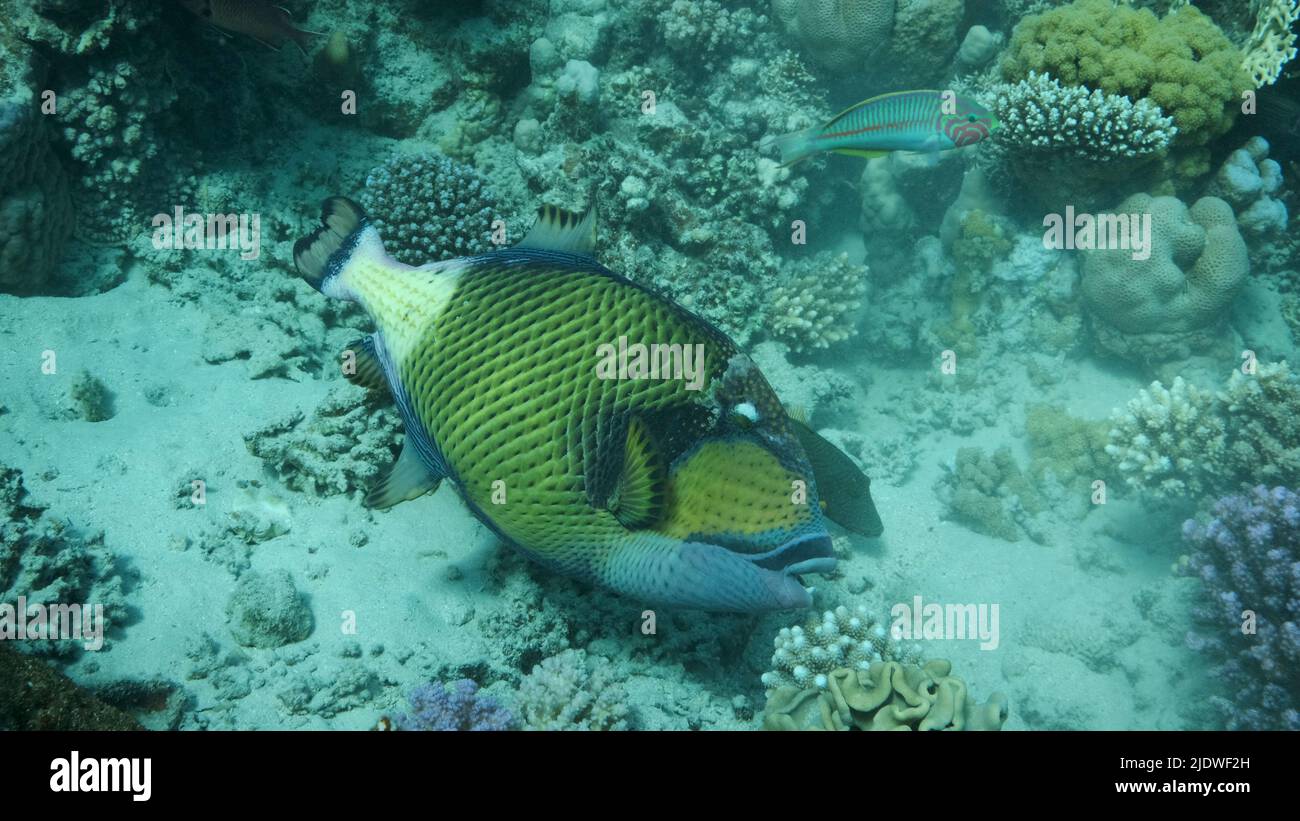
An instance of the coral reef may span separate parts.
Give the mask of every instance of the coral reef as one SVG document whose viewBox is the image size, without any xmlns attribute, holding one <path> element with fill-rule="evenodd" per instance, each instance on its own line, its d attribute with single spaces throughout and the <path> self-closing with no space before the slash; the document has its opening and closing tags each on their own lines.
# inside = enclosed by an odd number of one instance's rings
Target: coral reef
<svg viewBox="0 0 1300 821">
<path fill-rule="evenodd" d="M 6 641 L 0 643 L 0 730 L 9 731 L 118 731 L 143 729 L 129 714 L 108 704 L 79 687 L 65 676 L 51 668 L 43 660 L 24 655 Z"/>
<path fill-rule="evenodd" d="M 772 0 L 772 12 L 786 32 L 799 43 L 806 54 L 828 70 L 839 71 L 859 68 L 887 43 L 894 25 L 896 0 Z"/>
<path fill-rule="evenodd" d="M 1230 154 L 1207 186 L 1205 194 L 1226 200 L 1234 209 L 1239 227 L 1246 236 L 1254 239 L 1268 237 L 1285 231 L 1288 223 L 1287 207 L 1280 198 L 1283 176 L 1281 166 L 1275 160 L 1269 159 L 1270 144 L 1262 137 L 1253 137 L 1245 145 Z"/>
<path fill-rule="evenodd" d="M 492 222 L 498 218 L 494 192 L 472 167 L 431 151 L 394 155 L 368 173 L 358 199 L 380 233 L 389 254 L 406 264 L 417 265 L 491 250 Z"/>
<path fill-rule="evenodd" d="M 1215 677 L 1223 692 L 1212 699 L 1228 729 L 1273 730 L 1277 729 L 1300 730 L 1300 695 L 1296 694 L 1300 675 L 1300 517 L 1300 495 L 1282 486 L 1269 489 L 1262 485 L 1245 494 L 1228 496 L 1218 501 L 1208 522 L 1187 521 L 1182 532 L 1190 550 L 1181 567 L 1202 580 L 1205 594 L 1196 612 L 1203 626 L 1187 634 L 1188 645 L 1205 653 L 1215 663 Z"/>
<path fill-rule="evenodd" d="M 1011 541 L 1018 541 L 1023 534 L 1040 543 L 1047 541 L 1040 516 L 1048 506 L 1035 484 L 1020 468 L 1009 448 L 1001 447 L 990 455 L 980 448 L 959 448 L 952 465 L 944 465 L 945 474 L 936 485 L 935 491 L 947 509 L 949 517 L 962 521 L 977 532 Z"/>
<path fill-rule="evenodd" d="M 44 506 L 28 499 L 20 471 L 0 464 L 0 603 L 16 607 L 21 596 L 29 607 L 60 605 L 103 606 L 105 637 L 125 626 L 129 613 L 125 591 L 130 576 L 116 555 L 105 546 L 103 531 L 83 533 L 68 520 L 50 514 Z M 29 653 L 66 659 L 78 655 L 83 648 L 82 639 L 52 636 L 45 639 L 36 637 L 11 642 Z"/>
<path fill-rule="evenodd" d="M 416 687 L 409 695 L 411 713 L 397 716 L 394 725 L 401 730 L 438 731 L 502 731 L 512 729 L 515 723 L 514 716 L 492 697 L 480 694 L 478 684 L 471 679 L 461 679 L 446 685 L 440 682 L 431 682 Z"/>
<path fill-rule="evenodd" d="M 630 717 L 623 683 L 608 660 L 598 656 L 589 657 L 584 650 L 568 649 L 541 662 L 522 680 L 518 694 L 519 711 L 528 730 L 629 730 Z"/>
<path fill-rule="evenodd" d="M 247 572 L 242 575 L 228 602 L 226 614 L 232 634 L 238 643 L 246 647 L 273 648 L 305 640 L 313 630 L 312 612 L 294 585 L 292 578 L 287 571 L 279 570 L 266 573 Z"/>
<path fill-rule="evenodd" d="M 823 349 L 852 338 L 858 332 L 854 322 L 866 290 L 867 267 L 850 263 L 846 254 L 835 255 L 825 252 L 810 259 L 791 264 L 771 291 L 766 327 L 772 338 L 787 344 L 794 353 L 802 353 L 815 349 Z"/>
<path fill-rule="evenodd" d="M 297 411 L 244 436 L 249 452 L 264 460 L 269 470 L 289 488 L 325 495 L 342 494 L 369 487 L 395 458 L 399 421 L 395 411 L 353 387 L 341 383 L 333 387 L 309 418 Z"/>
<path fill-rule="evenodd" d="M 1007 701 L 1001 693 L 994 693 L 986 703 L 979 704 L 969 692 L 964 680 L 951 675 L 951 663 L 936 658 L 919 665 L 888 661 L 874 661 L 865 669 L 839 668 L 826 675 L 826 688 L 779 687 L 769 693 L 763 716 L 763 728 L 773 730 L 1000 730 L 1008 715 Z"/>
<path fill-rule="evenodd" d="M 1229 204 L 1212 196 L 1200 199 L 1189 208 L 1179 199 L 1138 194 L 1127 199 L 1116 209 L 1117 215 L 1150 215 L 1149 258 L 1139 258 L 1133 236 L 1128 243 L 1114 241 L 1113 231 L 1105 249 L 1083 250 L 1081 291 L 1098 347 L 1109 354 L 1136 361 L 1161 361 L 1211 346 L 1218 340 L 1231 303 L 1250 272 L 1248 251 Z"/>
<path fill-rule="evenodd" d="M 1184 499 L 1204 495 L 1214 486 L 1227 446 L 1227 433 L 1213 394 L 1176 377 L 1169 389 L 1156 382 L 1113 414 L 1106 450 L 1130 485 L 1141 488 L 1157 498 Z"/>
<path fill-rule="evenodd" d="M 773 669 L 763 674 L 760 680 L 769 691 L 784 687 L 826 689 L 829 685 L 828 674 L 839 668 L 866 671 L 873 662 L 903 660 L 911 657 L 889 633 L 885 624 L 872 618 L 865 606 L 859 605 L 854 611 L 842 606 L 822 614 L 820 621 L 813 619 L 806 624 L 781 629 L 775 638 L 771 661 Z"/>
<path fill-rule="evenodd" d="M 28 67 L 28 55 L 20 52 L 18 43 L 10 45 L 0 38 L 0 86 L 6 89 L 0 96 L 0 291 L 25 294 L 46 292 L 56 277 L 58 264 L 74 224 L 68 181 L 62 166 L 52 151 L 34 90 L 37 86 L 36 73 Z"/>
<path fill-rule="evenodd" d="M 1019 21 L 1001 65 L 1003 77 L 1011 82 L 1027 79 L 1031 72 L 1044 73 L 1069 86 L 1077 85 L 1138 101 L 1147 98 L 1175 122 L 1175 177 L 1188 181 L 1209 172 L 1207 143 L 1229 131 L 1235 118 L 1240 92 L 1250 81 L 1241 67 L 1241 54 L 1210 18 L 1189 5 L 1158 18 L 1150 9 L 1138 9 L 1104 0 L 1079 0 Z"/>
</svg>

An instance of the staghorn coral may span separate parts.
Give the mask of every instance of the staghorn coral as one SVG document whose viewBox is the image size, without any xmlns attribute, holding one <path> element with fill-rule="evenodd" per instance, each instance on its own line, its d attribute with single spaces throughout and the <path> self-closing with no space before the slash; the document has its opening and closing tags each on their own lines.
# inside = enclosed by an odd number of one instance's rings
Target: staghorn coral
<svg viewBox="0 0 1300 821">
<path fill-rule="evenodd" d="M 436 681 L 420 685 L 411 691 L 408 698 L 412 712 L 397 716 L 394 723 L 399 730 L 438 731 L 503 731 L 513 729 L 515 722 L 514 715 L 493 698 L 480 694 L 478 684 L 471 679 L 460 679 L 448 685 Z"/>
<path fill-rule="evenodd" d="M 1249 273 L 1249 255 L 1230 206 L 1220 199 L 1205 196 L 1189 208 L 1176 198 L 1137 194 L 1126 199 L 1116 210 L 1120 214 L 1150 215 L 1150 257 L 1136 260 L 1133 247 L 1110 247 L 1099 250 L 1083 250 L 1081 293 L 1092 322 L 1095 341 L 1102 350 L 1122 358 L 1138 360 L 1160 360 L 1174 358 L 1187 349 L 1205 348 L 1217 339 L 1229 307 Z"/>
<path fill-rule="evenodd" d="M 772 0 L 772 12 L 785 31 L 800 44 L 807 55 L 829 70 L 840 71 L 858 68 L 888 42 L 894 24 L 895 0 Z"/>
<path fill-rule="evenodd" d="M 1225 497 L 1214 505 L 1212 517 L 1204 525 L 1189 519 L 1182 530 L 1190 552 L 1180 563 L 1180 569 L 1201 579 L 1205 595 L 1194 612 L 1202 624 L 1186 635 L 1189 646 L 1206 654 L 1213 661 L 1215 674 L 1226 695 L 1216 695 L 1211 699 L 1229 730 L 1300 730 L 1300 601 L 1300 495 L 1286 488 L 1259 486 L 1247 493 Z"/>
<path fill-rule="evenodd" d="M 629 730 L 629 714 L 622 679 L 617 676 L 611 663 L 603 657 L 595 656 L 589 657 L 584 650 L 567 649 L 542 661 L 522 680 L 518 694 L 519 709 L 526 727 L 537 730 Z"/>
<path fill-rule="evenodd" d="M 835 255 L 824 252 L 810 259 L 793 264 L 772 291 L 766 324 L 772 338 L 786 343 L 795 354 L 825 348 L 854 337 L 857 332 L 854 320 L 865 293 L 867 268 L 850 263 L 846 254 Z"/>
<path fill-rule="evenodd" d="M 342 494 L 368 487 L 393 460 L 399 421 L 394 410 L 372 404 L 370 398 L 350 386 L 341 384 L 333 387 L 309 419 L 298 410 L 243 436 L 249 452 L 265 461 L 268 468 L 290 488 L 325 495 Z"/>
<path fill-rule="evenodd" d="M 1300 16 L 1300 5 L 1294 0 L 1259 0 L 1255 25 L 1250 37 L 1243 49 L 1244 53 L 1242 68 L 1250 75 L 1256 88 L 1273 84 L 1281 75 L 1286 64 L 1296 56 L 1296 35 L 1292 28 Z"/>
<path fill-rule="evenodd" d="M 1179 499 L 1204 495 L 1216 486 L 1227 449 L 1227 431 L 1212 394 L 1176 377 L 1168 390 L 1158 381 L 1112 414 L 1109 441 L 1105 449 L 1129 485 L 1143 489 L 1156 498 Z"/>
<path fill-rule="evenodd" d="M 880 661 L 872 662 L 867 669 L 839 668 L 826 675 L 827 685 L 825 689 L 782 686 L 769 693 L 763 716 L 763 727 L 770 730 L 1000 730 L 1008 715 L 1006 697 L 996 692 L 983 705 L 976 702 L 963 680 L 951 675 L 951 663 L 936 658 L 920 665 Z"/>
<path fill-rule="evenodd" d="M 873 662 L 904 660 L 912 657 L 888 632 L 886 625 L 872 618 L 865 606 L 859 605 L 854 611 L 842 606 L 822 614 L 820 620 L 810 620 L 803 626 L 797 625 L 781 629 L 774 640 L 774 650 L 771 660 L 774 669 L 763 674 L 760 680 L 769 691 L 784 687 L 826 689 L 829 685 L 829 674 L 839 668 L 866 671 Z"/>
<path fill-rule="evenodd" d="M 1015 29 L 1001 67 L 1003 78 L 1012 82 L 1027 79 L 1031 72 L 1049 74 L 1067 86 L 1082 86 L 1136 101 L 1147 98 L 1177 125 L 1175 176 L 1187 181 L 1208 172 L 1208 151 L 1203 147 L 1232 128 L 1240 92 L 1250 81 L 1240 66 L 1241 54 L 1209 17 L 1189 5 L 1159 18 L 1151 10 L 1117 6 L 1109 0 L 1079 0 L 1023 19 Z"/>
<path fill-rule="evenodd" d="M 496 219 L 496 199 L 492 190 L 473 168 L 432 151 L 425 151 L 413 154 L 396 154 L 369 172 L 358 198 L 378 229 L 388 252 L 398 260 L 413 265 L 483 252 L 491 249 L 492 222 Z"/>
</svg>

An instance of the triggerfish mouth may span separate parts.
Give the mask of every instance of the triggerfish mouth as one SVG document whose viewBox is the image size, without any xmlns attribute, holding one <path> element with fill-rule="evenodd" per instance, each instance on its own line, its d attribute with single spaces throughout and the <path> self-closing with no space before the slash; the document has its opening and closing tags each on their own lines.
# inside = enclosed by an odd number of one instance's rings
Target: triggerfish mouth
<svg viewBox="0 0 1300 821">
<path fill-rule="evenodd" d="M 801 581 L 802 574 L 830 572 L 837 565 L 825 517 L 866 536 L 882 531 L 867 480 L 848 457 L 786 411 L 753 361 L 717 328 L 669 300 L 605 268 L 593 258 L 595 211 L 579 215 L 544 207 L 528 235 L 515 247 L 412 267 L 393 260 L 359 206 L 344 197 L 325 200 L 320 227 L 294 245 L 295 264 L 304 278 L 326 296 L 359 302 L 377 329 L 344 351 L 345 376 L 356 384 L 390 391 L 405 424 L 405 441 L 400 457 L 364 500 L 367 507 L 384 508 L 424 495 L 448 479 L 475 516 L 509 544 L 545 566 L 650 604 L 716 611 L 750 612 L 809 607 L 812 597 Z"/>
<path fill-rule="evenodd" d="M 986 138 L 997 126 L 996 117 L 977 102 L 950 91 L 916 90 L 890 93 L 863 101 L 845 110 L 823 125 L 770 139 L 780 152 L 782 165 L 790 165 L 816 153 L 827 152 L 874 158 L 896 151 L 931 153 L 972 145 Z"/>
</svg>

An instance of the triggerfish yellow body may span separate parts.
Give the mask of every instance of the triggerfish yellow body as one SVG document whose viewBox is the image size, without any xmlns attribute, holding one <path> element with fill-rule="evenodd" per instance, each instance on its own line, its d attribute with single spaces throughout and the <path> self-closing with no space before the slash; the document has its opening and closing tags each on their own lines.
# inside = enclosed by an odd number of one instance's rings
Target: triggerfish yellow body
<svg viewBox="0 0 1300 821">
<path fill-rule="evenodd" d="M 997 125 L 996 117 L 978 103 L 950 91 L 917 90 L 886 94 L 858 103 L 837 115 L 824 125 L 776 137 L 773 141 L 780 152 L 782 165 L 789 165 L 819 152 L 831 152 L 855 156 L 878 157 L 893 151 L 934 152 L 972 145 L 987 137 Z"/>
<path fill-rule="evenodd" d="M 599 584 L 648 604 L 743 612 L 807 607 L 812 601 L 800 575 L 830 572 L 836 565 L 825 517 L 867 536 L 882 532 L 866 478 L 845 455 L 787 413 L 756 365 L 717 329 L 684 308 L 603 267 L 593 257 L 594 211 L 579 215 L 546 208 L 519 246 L 413 267 L 388 257 L 378 233 L 355 203 L 337 196 L 324 202 L 321 227 L 295 245 L 295 262 L 302 276 L 326 295 L 361 303 L 377 330 L 349 347 L 352 382 L 389 390 L 405 422 L 405 447 L 389 474 L 366 497 L 367 506 L 384 508 L 425 494 L 447 479 L 477 518 L 527 556 L 560 572 Z"/>
</svg>

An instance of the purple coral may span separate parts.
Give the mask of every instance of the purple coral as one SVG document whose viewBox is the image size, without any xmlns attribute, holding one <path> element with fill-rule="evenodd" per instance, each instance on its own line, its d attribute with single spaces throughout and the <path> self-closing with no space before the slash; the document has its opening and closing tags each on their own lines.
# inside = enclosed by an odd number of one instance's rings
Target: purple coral
<svg viewBox="0 0 1300 821">
<path fill-rule="evenodd" d="M 395 723 L 400 730 L 440 731 L 501 731 L 514 729 L 515 721 L 513 714 L 494 698 L 478 694 L 478 684 L 471 679 L 461 679 L 447 686 L 440 682 L 430 682 L 417 687 L 408 695 L 412 713 L 398 716 Z"/>
<path fill-rule="evenodd" d="M 1206 596 L 1195 613 L 1206 629 L 1188 634 L 1189 645 L 1210 655 L 1233 695 L 1231 703 L 1217 700 L 1225 710 L 1229 729 L 1300 729 L 1300 495 L 1286 488 L 1260 486 L 1245 494 L 1227 496 L 1216 503 L 1211 521 L 1203 525 L 1189 520 L 1184 526 L 1184 537 L 1191 547 L 1188 568 L 1203 581 Z M 1243 611 L 1254 611 L 1254 633 L 1242 628 L 1247 622 Z"/>
</svg>

